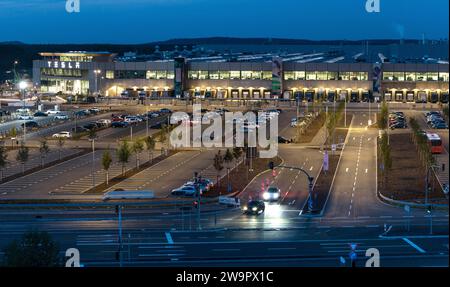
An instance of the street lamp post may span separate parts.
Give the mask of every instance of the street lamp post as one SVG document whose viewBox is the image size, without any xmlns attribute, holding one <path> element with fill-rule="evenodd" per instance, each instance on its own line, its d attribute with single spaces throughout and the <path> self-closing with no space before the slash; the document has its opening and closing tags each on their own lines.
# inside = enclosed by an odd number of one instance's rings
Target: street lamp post
<svg viewBox="0 0 450 287">
<path fill-rule="evenodd" d="M 98 76 L 101 72 L 101 70 L 94 70 L 95 76 L 95 92 L 98 96 Z"/>
<path fill-rule="evenodd" d="M 92 143 L 92 187 L 95 188 L 95 138 L 93 138 L 91 139 Z"/>
<path fill-rule="evenodd" d="M 25 81 L 21 81 L 19 84 L 19 88 L 21 93 L 22 103 L 22 108 L 25 109 L 25 91 L 27 87 L 27 83 Z M 24 121 L 23 126 L 23 141 L 25 144 L 26 138 L 26 121 Z"/>
</svg>

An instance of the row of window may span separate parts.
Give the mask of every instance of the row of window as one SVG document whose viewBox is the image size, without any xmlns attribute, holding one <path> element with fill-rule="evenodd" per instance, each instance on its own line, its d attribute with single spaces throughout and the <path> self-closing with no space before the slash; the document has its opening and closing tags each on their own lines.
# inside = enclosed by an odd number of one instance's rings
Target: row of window
<svg viewBox="0 0 450 287">
<path fill-rule="evenodd" d="M 436 72 L 383 72 L 383 80 L 386 81 L 408 81 L 412 82 L 417 81 L 434 81 L 449 82 L 449 73 L 447 72 L 438 73 Z"/>
<path fill-rule="evenodd" d="M 272 71 L 209 71 L 193 70 L 189 70 L 188 73 L 188 78 L 192 80 L 251 80 L 272 80 Z"/>
<path fill-rule="evenodd" d="M 295 71 L 293 72 L 284 72 L 284 80 L 320 80 L 325 81 L 330 80 L 330 81 L 334 80 L 353 81 L 368 81 L 368 72 L 340 72 L 318 71 Z"/>
<path fill-rule="evenodd" d="M 82 77 L 82 70 L 76 69 L 67 69 L 49 68 L 42 68 L 41 70 L 41 74 L 45 76 L 52 76 L 71 77 Z"/>
<path fill-rule="evenodd" d="M 171 80 L 174 79 L 174 71 L 155 71 L 135 70 L 118 70 L 114 71 L 106 71 L 105 77 L 108 79 L 146 79 L 151 80 L 155 79 L 158 80 L 167 79 Z"/>
</svg>

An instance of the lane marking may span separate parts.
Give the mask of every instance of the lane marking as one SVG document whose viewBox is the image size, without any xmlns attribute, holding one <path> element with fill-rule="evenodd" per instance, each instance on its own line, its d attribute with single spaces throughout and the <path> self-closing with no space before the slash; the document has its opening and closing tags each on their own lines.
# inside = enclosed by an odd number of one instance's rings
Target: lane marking
<svg viewBox="0 0 450 287">
<path fill-rule="evenodd" d="M 425 253 L 427 252 L 415 244 L 407 238 L 404 238 L 402 239 L 414 248 L 421 253 Z"/>
<path fill-rule="evenodd" d="M 168 244 L 174 244 L 172 237 L 170 233 L 171 232 L 166 232 L 165 235 L 168 242 Z"/>
</svg>

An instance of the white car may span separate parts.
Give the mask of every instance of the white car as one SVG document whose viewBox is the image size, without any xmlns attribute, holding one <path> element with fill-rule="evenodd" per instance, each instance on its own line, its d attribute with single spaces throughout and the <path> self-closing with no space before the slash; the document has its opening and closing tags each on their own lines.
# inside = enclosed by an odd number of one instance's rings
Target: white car
<svg viewBox="0 0 450 287">
<path fill-rule="evenodd" d="M 49 115 L 56 115 L 60 113 L 62 111 L 56 110 L 48 110 L 45 112 Z"/>
<path fill-rule="evenodd" d="M 18 119 L 21 120 L 33 120 L 34 118 L 33 116 L 27 115 L 19 115 Z"/>
<path fill-rule="evenodd" d="M 129 123 L 131 124 L 138 123 L 140 121 L 138 117 L 132 116 L 127 116 L 124 121 Z"/>
<path fill-rule="evenodd" d="M 101 119 L 96 122 L 96 123 L 103 126 L 110 126 L 111 124 L 111 120 L 107 119 Z"/>
<path fill-rule="evenodd" d="M 67 120 L 70 118 L 65 114 L 57 114 L 54 118 L 57 120 Z"/>
<path fill-rule="evenodd" d="M 17 108 L 16 113 L 21 114 L 26 114 L 30 113 L 30 109 L 26 108 L 19 108 L 21 109 L 18 109 Z"/>
<path fill-rule="evenodd" d="M 54 133 L 52 137 L 55 138 L 71 138 L 71 136 L 72 136 L 70 132 L 64 131 L 60 132 L 55 134 Z"/>
<path fill-rule="evenodd" d="M 193 186 L 187 185 L 185 185 L 181 187 L 176 189 L 172 190 L 171 194 L 175 196 L 194 196 L 196 193 L 196 188 Z"/>
</svg>

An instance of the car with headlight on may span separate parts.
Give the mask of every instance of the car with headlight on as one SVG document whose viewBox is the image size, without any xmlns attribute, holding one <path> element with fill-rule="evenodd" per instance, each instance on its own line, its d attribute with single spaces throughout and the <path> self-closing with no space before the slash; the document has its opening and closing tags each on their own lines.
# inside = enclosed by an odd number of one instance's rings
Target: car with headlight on
<svg viewBox="0 0 450 287">
<path fill-rule="evenodd" d="M 257 215 L 262 214 L 265 210 L 265 205 L 264 201 L 260 200 L 251 200 L 245 205 L 244 205 L 242 211 L 243 209 L 244 214 L 253 215 Z"/>
<path fill-rule="evenodd" d="M 272 187 L 267 188 L 263 194 L 263 197 L 264 201 L 273 202 L 278 201 L 280 197 L 281 193 L 280 189 L 276 187 L 272 186 Z"/>
</svg>

